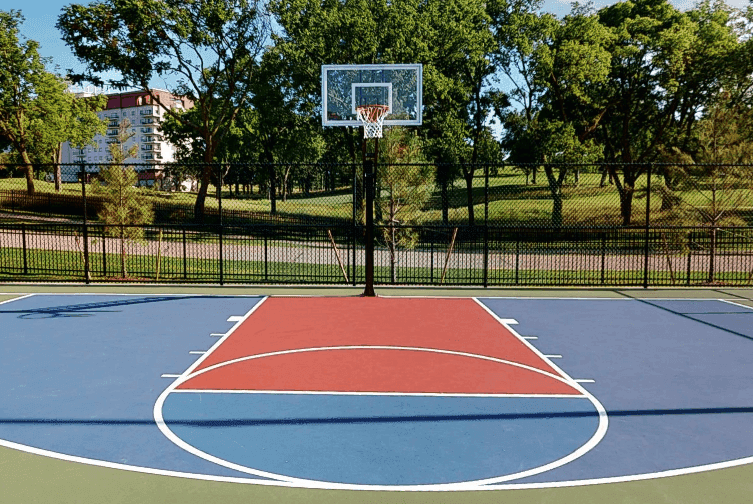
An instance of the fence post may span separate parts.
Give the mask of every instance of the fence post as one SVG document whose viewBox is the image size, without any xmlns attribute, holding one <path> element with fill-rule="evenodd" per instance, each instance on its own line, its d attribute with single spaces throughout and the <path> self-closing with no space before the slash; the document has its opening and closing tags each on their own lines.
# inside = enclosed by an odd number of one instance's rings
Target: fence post
<svg viewBox="0 0 753 504">
<path fill-rule="evenodd" d="M 520 245 L 520 229 L 517 234 L 516 245 L 515 268 L 515 284 L 519 284 L 519 267 Z"/>
<path fill-rule="evenodd" d="M 488 258 L 489 254 L 488 239 L 488 227 L 489 193 L 489 166 L 487 162 L 485 166 L 484 207 L 484 234 L 483 238 L 484 242 L 483 261 L 483 287 L 488 287 Z"/>
<path fill-rule="evenodd" d="M 604 284 L 605 282 L 605 266 L 606 244 L 606 232 L 602 232 L 601 241 L 601 283 Z"/>
<path fill-rule="evenodd" d="M 28 274 L 27 251 L 26 227 L 26 223 L 22 223 L 22 235 L 23 257 L 23 273 L 24 275 Z"/>
<path fill-rule="evenodd" d="M 357 283 L 356 274 L 357 269 L 356 256 L 357 234 L 359 227 L 357 223 L 357 214 L 356 209 L 358 204 L 357 187 L 357 180 L 356 163 L 351 163 L 352 173 L 352 182 L 353 186 L 352 205 L 352 267 L 353 269 L 351 274 L 352 284 L 355 287 Z"/>
<path fill-rule="evenodd" d="M 224 272 L 223 265 L 224 267 L 223 256 L 223 219 L 222 198 L 223 176 L 223 166 L 220 164 L 218 180 L 219 179 L 218 209 L 219 213 L 219 279 L 220 285 L 224 285 Z"/>
<path fill-rule="evenodd" d="M 183 256 L 183 272 L 184 280 L 187 280 L 187 253 L 186 234 L 186 230 L 183 226 L 182 233 Z"/>
<path fill-rule="evenodd" d="M 90 284 L 89 264 L 88 233 L 87 199 L 86 194 L 86 180 L 87 176 L 85 163 L 81 163 L 82 200 L 83 204 L 83 239 L 84 261 L 84 269 L 85 283 Z"/>
<path fill-rule="evenodd" d="M 103 277 L 107 277 L 107 271 L 106 248 L 106 240 L 105 227 L 103 226 L 101 227 L 102 245 L 102 265 Z"/>
<path fill-rule="evenodd" d="M 691 275 L 692 253 L 692 244 L 693 232 L 691 229 L 688 233 L 688 246 L 687 269 L 687 275 L 686 284 L 689 286 L 691 283 Z"/>
<path fill-rule="evenodd" d="M 375 151 L 372 158 L 364 158 L 364 186 L 366 198 L 365 215 L 366 220 L 365 255 L 365 286 L 363 296 L 370 297 L 375 296 L 374 287 L 374 229 L 373 218 L 375 182 L 375 175 L 378 152 L 378 138 L 375 138 Z M 365 155 L 365 146 L 364 148 L 364 157 Z"/>
<path fill-rule="evenodd" d="M 643 285 L 644 289 L 648 288 L 649 276 L 649 245 L 650 223 L 650 211 L 651 189 L 652 163 L 648 163 L 647 172 L 646 205 L 645 218 L 645 227 L 644 250 L 644 274 Z"/>
<path fill-rule="evenodd" d="M 431 233 L 430 232 L 431 237 L 430 254 L 430 283 L 433 284 L 433 280 L 434 258 L 434 234 L 433 229 Z"/>
<path fill-rule="evenodd" d="M 268 231 L 265 227 L 264 232 L 264 273 L 265 281 L 268 281 L 268 242 L 267 231 Z"/>
</svg>

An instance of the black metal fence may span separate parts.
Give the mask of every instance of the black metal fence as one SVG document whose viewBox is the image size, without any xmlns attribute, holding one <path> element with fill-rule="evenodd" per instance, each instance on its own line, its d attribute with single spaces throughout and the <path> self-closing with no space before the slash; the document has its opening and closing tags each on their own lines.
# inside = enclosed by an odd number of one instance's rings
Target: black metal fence
<svg viewBox="0 0 753 504">
<path fill-rule="evenodd" d="M 753 285 L 753 207 L 751 186 L 753 166 L 693 167 L 678 177 L 676 166 L 556 165 L 544 166 L 480 165 L 379 165 L 375 206 L 375 284 L 504 286 L 509 285 L 651 286 L 658 285 Z M 5 281 L 168 282 L 334 284 L 355 285 L 364 283 L 364 250 L 363 181 L 358 164 L 267 165 L 212 165 L 212 177 L 202 213 L 196 206 L 197 192 L 190 173 L 197 173 L 197 167 L 170 165 L 136 167 L 140 188 L 128 188 L 126 205 L 149 207 L 147 222 L 112 221 L 105 210 L 113 206 L 113 193 L 101 184 L 97 165 L 34 165 L 33 192 L 29 192 L 23 166 L 0 166 L 0 242 L 0 279 Z M 631 207 L 626 212 L 625 180 L 636 171 L 640 172 L 631 189 Z"/>
</svg>

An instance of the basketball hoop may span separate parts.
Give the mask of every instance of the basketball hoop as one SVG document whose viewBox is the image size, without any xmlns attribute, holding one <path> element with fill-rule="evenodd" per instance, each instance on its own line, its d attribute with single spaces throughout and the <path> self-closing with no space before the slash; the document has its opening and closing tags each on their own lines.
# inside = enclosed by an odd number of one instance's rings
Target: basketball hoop
<svg viewBox="0 0 753 504">
<path fill-rule="evenodd" d="M 363 124 L 364 130 L 364 138 L 381 138 L 384 119 L 389 112 L 389 105 L 373 104 L 371 105 L 364 105 L 356 107 L 357 117 L 359 121 Z"/>
</svg>

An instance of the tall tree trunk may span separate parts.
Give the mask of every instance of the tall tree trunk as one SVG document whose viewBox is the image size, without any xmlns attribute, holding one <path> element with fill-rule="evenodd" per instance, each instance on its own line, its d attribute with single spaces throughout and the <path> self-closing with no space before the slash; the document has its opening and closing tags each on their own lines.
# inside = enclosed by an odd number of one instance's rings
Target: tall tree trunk
<svg viewBox="0 0 753 504">
<path fill-rule="evenodd" d="M 197 223 L 201 223 L 204 221 L 205 213 L 205 203 L 209 185 L 210 183 L 211 167 L 208 163 L 203 166 L 200 180 L 198 193 L 196 199 L 194 209 L 194 219 Z"/>
<path fill-rule="evenodd" d="M 56 192 L 60 192 L 62 188 L 61 189 L 62 168 L 61 170 L 62 158 L 62 149 L 59 143 L 56 149 L 55 156 L 54 182 L 54 186 Z"/>
<path fill-rule="evenodd" d="M 276 181 L 276 174 L 274 166 L 271 162 L 268 165 L 269 188 L 270 208 L 270 213 L 274 216 L 276 213 L 277 192 Z"/>
<path fill-rule="evenodd" d="M 544 170 L 547 177 L 548 185 L 552 199 L 553 204 L 552 208 L 551 223 L 554 228 L 561 228 L 563 223 L 563 209 L 562 186 L 567 171 L 567 167 L 560 167 L 559 177 L 555 177 L 554 170 L 552 166 L 545 166 Z"/>
<path fill-rule="evenodd" d="M 22 149 L 21 154 L 24 166 L 24 169 L 27 186 L 27 194 L 31 195 L 35 194 L 34 180 L 33 179 L 34 173 L 33 166 L 26 151 Z"/>
<path fill-rule="evenodd" d="M 717 234 L 717 228 L 715 223 L 711 229 L 710 240 L 710 250 L 709 265 L 708 282 L 712 284 L 715 280 L 715 262 L 716 256 Z"/>
<path fill-rule="evenodd" d="M 624 182 L 622 188 L 619 192 L 620 198 L 620 210 L 623 226 L 629 226 L 631 223 L 632 203 L 634 192 L 634 186 L 628 182 Z"/>
<path fill-rule="evenodd" d="M 121 276 L 124 280 L 127 276 L 126 261 L 126 252 L 125 243 L 124 228 L 122 224 L 120 227 L 120 233 L 121 271 Z"/>
<path fill-rule="evenodd" d="M 473 186 L 473 175 L 474 171 L 472 167 L 467 170 L 464 166 L 463 171 L 464 178 L 466 182 L 467 203 L 468 215 L 468 219 L 469 225 L 473 226 L 475 222 L 474 215 L 474 209 Z"/>
<path fill-rule="evenodd" d="M 449 221 L 449 205 L 448 184 L 447 180 L 442 180 L 440 185 L 441 189 L 441 195 L 442 217 L 443 222 L 446 226 Z"/>
</svg>

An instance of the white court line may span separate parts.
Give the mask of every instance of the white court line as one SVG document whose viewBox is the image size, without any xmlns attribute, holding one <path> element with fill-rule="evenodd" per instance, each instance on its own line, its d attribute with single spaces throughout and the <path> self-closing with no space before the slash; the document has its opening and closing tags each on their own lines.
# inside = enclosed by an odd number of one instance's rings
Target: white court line
<svg viewBox="0 0 753 504">
<path fill-rule="evenodd" d="M 31 297 L 35 295 L 36 294 L 32 293 L 30 294 L 29 294 L 10 299 L 2 301 L 0 301 L 0 305 L 12 302 L 12 301 L 16 301 L 24 299 Z M 13 294 L 4 294 L 7 295 L 15 295 Z"/>
<path fill-rule="evenodd" d="M 182 375 L 178 374 L 163 374 L 162 373 L 161 378 L 178 378 Z"/>
<path fill-rule="evenodd" d="M 513 366 L 544 375 L 571 386 L 582 393 L 580 389 L 574 386 L 571 378 L 546 371 L 541 369 L 516 362 L 483 355 L 457 351 L 419 347 L 376 345 L 344 345 L 340 346 L 312 347 L 276 351 L 237 358 L 212 365 L 198 371 L 184 374 L 176 387 L 192 378 L 219 368 L 246 361 L 282 355 L 323 351 L 340 350 L 390 350 L 417 351 L 453 355 L 475 358 Z M 196 365 L 191 367 L 195 369 Z"/>
<path fill-rule="evenodd" d="M 264 296 L 259 302 L 255 304 L 253 308 L 243 316 L 232 316 L 227 320 L 234 319 L 238 319 L 232 328 L 206 352 L 200 357 L 187 369 L 183 373 L 178 375 L 170 374 L 164 374 L 160 377 L 167 378 L 174 378 L 178 379 L 189 374 L 203 362 L 210 354 L 212 352 L 222 344 L 242 323 L 249 316 L 268 298 Z M 157 423 L 158 427 L 160 427 L 159 421 Z M 166 390 L 170 390 L 169 386 Z M 157 421 L 156 416 L 154 421 Z M 177 382 L 173 382 L 174 385 Z"/>
<path fill-rule="evenodd" d="M 416 489 L 397 486 L 384 487 L 386 491 L 496 491 L 526 489 L 564 488 L 628 482 L 656 479 L 704 472 L 753 464 L 753 457 L 745 457 L 740 459 L 685 468 L 623 476 L 575 480 L 538 483 L 509 483 L 497 485 L 475 486 L 466 486 Z M 31 454 L 44 456 L 59 460 L 84 464 L 99 467 L 153 475 L 178 477 L 196 480 L 294 488 L 324 488 L 321 486 L 313 486 L 276 481 L 263 480 L 246 477 L 232 477 L 174 471 L 136 466 L 68 455 L 48 450 L 33 447 L 0 439 L 0 446 Z"/>
<path fill-rule="evenodd" d="M 194 355 L 202 355 L 206 353 L 206 351 L 190 351 L 187 353 Z"/>
<path fill-rule="evenodd" d="M 753 310 L 753 307 L 751 307 L 746 305 L 740 304 L 736 302 L 728 300 L 722 299 L 721 298 L 717 300 L 719 301 L 734 305 L 736 306 L 745 308 L 749 310 Z M 746 312 L 742 312 L 740 313 L 744 313 Z"/>
<path fill-rule="evenodd" d="M 227 334 L 225 333 L 210 333 L 210 337 L 223 337 Z"/>
<path fill-rule="evenodd" d="M 593 379 L 576 379 L 574 380 L 578 383 L 595 383 L 595 380 Z"/>
<path fill-rule="evenodd" d="M 227 320 L 227 322 L 232 322 L 236 323 L 241 321 L 244 320 L 244 316 L 230 316 Z"/>
<path fill-rule="evenodd" d="M 550 359 L 554 358 L 558 358 L 556 359 L 562 358 L 562 355 L 556 354 L 546 354 L 543 356 Z"/>
<path fill-rule="evenodd" d="M 599 424 L 595 433 L 586 443 L 567 456 L 543 466 L 519 473 L 502 477 L 491 478 L 478 482 L 484 484 L 488 484 L 508 481 L 546 472 L 576 460 L 596 447 L 606 434 L 609 422 L 606 410 L 597 398 L 556 365 L 533 345 L 522 337 L 509 325 L 502 323 L 504 327 L 532 351 L 548 364 L 558 373 L 570 382 L 573 387 L 589 398 L 599 414 Z M 501 318 L 477 298 L 473 298 L 477 304 L 495 319 L 501 322 Z"/>
<path fill-rule="evenodd" d="M 98 292 L 38 292 L 31 295 L 50 296 L 127 296 L 150 297 L 227 297 L 250 298 L 262 298 L 266 296 L 259 294 L 215 294 L 193 293 L 166 293 L 162 294 L 151 292 L 138 293 Z M 18 295 L 25 293 L 0 292 L 0 295 Z"/>
<path fill-rule="evenodd" d="M 530 340 L 536 340 L 539 338 L 536 336 L 522 336 L 523 339 Z"/>
<path fill-rule="evenodd" d="M 383 349 L 410 350 L 467 356 L 506 364 L 526 369 L 552 378 L 567 384 L 594 403 L 594 399 L 583 389 L 570 379 L 546 371 L 522 364 L 492 357 L 461 352 L 417 347 L 361 346 L 340 346 L 336 347 L 323 347 L 277 351 L 234 359 L 204 368 L 191 374 L 187 373 L 172 383 L 160 396 L 154 406 L 154 416 L 158 426 L 165 436 L 182 449 L 213 463 L 241 472 L 273 479 L 290 484 L 303 485 L 308 488 L 346 489 L 359 490 L 427 490 L 474 489 L 483 484 L 492 483 L 525 477 L 548 470 L 568 462 L 573 455 L 580 456 L 578 450 L 559 460 L 538 468 L 495 478 L 446 484 L 408 485 L 409 486 L 347 484 L 297 478 L 247 467 L 211 455 L 189 444 L 172 432 L 165 422 L 162 413 L 162 408 L 169 394 L 176 390 L 178 386 L 195 377 L 221 367 L 245 361 L 276 355 L 343 349 Z M 574 395 L 570 398 L 576 398 L 580 396 Z"/>
<path fill-rule="evenodd" d="M 415 488 L 396 486 L 388 486 L 383 490 L 394 491 L 493 491 L 527 489 L 563 488 L 650 480 L 730 468 L 753 464 L 753 457 L 745 457 L 727 461 L 676 469 L 622 476 L 538 483 L 506 483 L 497 485 L 475 486 L 474 485 L 447 487 L 440 485 L 430 488 Z M 59 460 L 112 469 L 123 470 L 137 473 L 177 477 L 202 481 L 210 481 L 293 488 L 329 488 L 325 485 L 313 485 L 254 479 L 246 477 L 231 477 L 148 468 L 69 455 L 12 442 L 0 438 L 0 446 L 36 455 L 40 455 Z M 69 293 L 30 293 L 23 298 L 37 295 L 77 295 Z M 626 298 L 576 298 L 580 299 L 597 300 L 625 299 Z M 113 294 L 91 293 L 82 295 L 119 295 Z M 24 293 L 1 293 L 8 295 L 15 295 Z M 577 299 L 575 298 L 548 298 L 552 299 Z M 246 295 L 236 297 L 260 297 Z M 545 299 L 543 298 L 518 298 L 522 299 Z M 688 300 L 687 297 L 677 300 Z M 707 297 L 697 300 L 708 300 Z M 1 302 L 3 303 L 21 298 Z"/>
<path fill-rule="evenodd" d="M 262 394 L 313 395 L 332 395 L 355 396 L 397 396 L 420 397 L 455 397 L 510 398 L 556 398 L 579 399 L 587 399 L 585 395 L 565 394 L 484 394 L 454 393 L 417 393 L 395 392 L 358 392 L 324 391 L 254 390 L 226 390 L 204 389 L 175 389 L 171 393 L 198 393 L 221 394 Z"/>
</svg>

